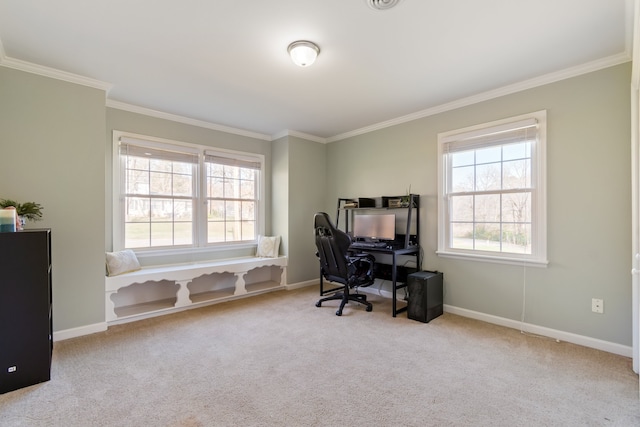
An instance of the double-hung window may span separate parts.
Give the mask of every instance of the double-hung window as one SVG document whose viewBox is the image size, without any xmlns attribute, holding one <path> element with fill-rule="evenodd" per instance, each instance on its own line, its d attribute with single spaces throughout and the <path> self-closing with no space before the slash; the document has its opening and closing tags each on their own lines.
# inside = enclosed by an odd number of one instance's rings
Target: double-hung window
<svg viewBox="0 0 640 427">
<path fill-rule="evenodd" d="M 222 156 L 214 152 L 207 152 L 205 156 L 206 174 L 207 222 L 207 243 L 215 243 L 253 240 L 257 239 L 257 221 L 259 185 L 259 174 L 262 164 L 254 158 L 247 158 Z"/>
<path fill-rule="evenodd" d="M 114 228 L 114 248 L 130 248 L 139 251 L 178 249 L 190 249 L 255 243 L 264 223 L 262 201 L 262 177 L 264 160 L 262 155 L 219 150 L 209 147 L 163 140 L 155 138 L 114 132 Z"/>
<path fill-rule="evenodd" d="M 519 263 L 525 262 L 533 265 L 546 265 L 546 167 L 545 163 L 546 125 L 546 111 L 533 113 L 485 124 L 438 134 L 439 171 L 438 254 L 444 256 L 479 259 L 496 262 Z"/>
</svg>

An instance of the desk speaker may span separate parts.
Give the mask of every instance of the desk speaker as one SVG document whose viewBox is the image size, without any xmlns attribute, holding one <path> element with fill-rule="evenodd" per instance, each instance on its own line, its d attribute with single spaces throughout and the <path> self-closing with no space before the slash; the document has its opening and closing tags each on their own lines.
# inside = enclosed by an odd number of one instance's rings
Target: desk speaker
<svg viewBox="0 0 640 427">
<path fill-rule="evenodd" d="M 409 296 L 407 312 L 408 318 L 426 323 L 435 318 L 443 314 L 443 274 L 438 272 L 420 271 L 408 275 L 407 280 L 407 285 Z"/>
</svg>

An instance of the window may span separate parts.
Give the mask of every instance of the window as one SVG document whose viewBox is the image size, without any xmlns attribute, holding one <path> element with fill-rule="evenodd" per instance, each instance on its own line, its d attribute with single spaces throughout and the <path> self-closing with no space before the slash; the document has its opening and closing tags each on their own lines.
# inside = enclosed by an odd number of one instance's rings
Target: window
<svg viewBox="0 0 640 427">
<path fill-rule="evenodd" d="M 205 156 L 206 168 L 208 243 L 253 240 L 257 238 L 256 216 L 258 200 L 260 163 L 255 161 L 249 161 L 236 158 L 223 157 L 210 153 Z"/>
<path fill-rule="evenodd" d="M 546 190 L 545 167 L 546 112 L 542 111 L 486 124 L 444 133 L 438 135 L 439 165 L 439 226 L 438 255 L 481 259 L 500 262 L 529 263 L 535 265 L 546 265 Z"/>
<path fill-rule="evenodd" d="M 261 202 L 263 158 L 259 155 L 217 150 L 206 147 L 114 132 L 114 189 L 119 189 L 114 205 L 114 247 L 140 250 L 189 249 L 256 242 L 263 223 Z"/>
</svg>

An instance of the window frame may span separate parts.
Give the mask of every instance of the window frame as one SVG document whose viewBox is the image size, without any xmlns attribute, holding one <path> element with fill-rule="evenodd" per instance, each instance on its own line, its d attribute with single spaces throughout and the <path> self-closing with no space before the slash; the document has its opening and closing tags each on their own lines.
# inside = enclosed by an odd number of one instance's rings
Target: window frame
<svg viewBox="0 0 640 427">
<path fill-rule="evenodd" d="M 534 112 L 459 129 L 438 133 L 438 235 L 438 247 L 436 252 L 439 256 L 460 259 L 540 267 L 548 266 L 547 250 L 546 142 L 546 133 L 547 119 L 546 110 Z M 452 248 L 452 227 L 449 179 L 451 175 L 451 164 L 448 152 L 449 143 L 454 145 L 468 139 L 483 136 L 487 139 L 499 132 L 517 128 L 518 123 L 536 120 L 536 139 L 531 148 L 531 254 L 523 254 L 504 252 L 485 251 L 477 249 Z M 484 147 L 504 145 L 498 139 L 495 143 L 489 142 L 484 143 Z M 482 194 L 482 191 L 473 190 L 472 194 Z M 498 193 L 503 194 L 509 191 L 502 189 Z"/>
<path fill-rule="evenodd" d="M 125 194 L 123 175 L 123 159 L 120 155 L 120 147 L 121 139 L 127 140 L 136 145 L 146 146 L 153 148 L 196 153 L 198 160 L 194 168 L 195 194 L 194 198 L 193 217 L 194 229 L 192 245 L 131 248 L 139 256 L 181 255 L 190 253 L 211 252 L 256 247 L 259 234 L 264 234 L 265 226 L 265 156 L 261 154 L 224 149 L 212 146 L 196 144 L 114 130 L 112 143 L 112 190 L 113 196 L 112 223 L 113 251 L 125 249 Z M 208 199 L 206 183 L 206 155 L 211 155 L 259 163 L 256 206 L 256 223 L 255 236 L 254 240 L 207 243 L 207 226 L 206 203 Z"/>
</svg>

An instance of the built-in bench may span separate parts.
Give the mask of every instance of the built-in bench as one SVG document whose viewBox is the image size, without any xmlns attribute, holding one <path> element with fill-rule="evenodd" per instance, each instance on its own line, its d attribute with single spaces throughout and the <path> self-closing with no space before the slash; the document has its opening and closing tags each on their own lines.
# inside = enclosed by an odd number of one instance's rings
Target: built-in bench
<svg viewBox="0 0 640 427">
<path fill-rule="evenodd" d="M 105 316 L 108 324 L 122 323 L 167 313 L 211 304 L 251 295 L 283 289 L 286 283 L 287 256 L 281 256 L 276 258 L 244 257 L 211 261 L 143 267 L 139 270 L 115 276 L 107 276 L 105 280 Z"/>
</svg>

